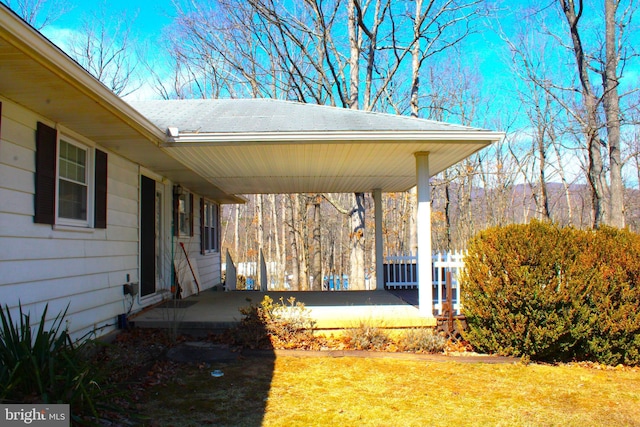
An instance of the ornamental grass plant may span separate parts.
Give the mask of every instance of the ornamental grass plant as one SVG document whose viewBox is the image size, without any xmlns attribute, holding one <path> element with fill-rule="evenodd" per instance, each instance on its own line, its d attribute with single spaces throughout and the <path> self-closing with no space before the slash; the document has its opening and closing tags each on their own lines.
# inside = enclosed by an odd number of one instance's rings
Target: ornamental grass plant
<svg viewBox="0 0 640 427">
<path fill-rule="evenodd" d="M 72 417 L 75 421 L 97 417 L 99 410 L 107 408 L 98 397 L 104 397 L 109 389 L 100 385 L 101 372 L 98 366 L 90 362 L 90 342 L 74 343 L 63 326 L 67 310 L 58 314 L 51 322 L 47 321 L 48 306 L 45 307 L 36 327 L 32 326 L 30 313 L 25 313 L 20 305 L 18 309 L 18 319 L 15 321 L 8 306 L 0 310 L 0 403 L 15 403 L 70 404 Z"/>
</svg>

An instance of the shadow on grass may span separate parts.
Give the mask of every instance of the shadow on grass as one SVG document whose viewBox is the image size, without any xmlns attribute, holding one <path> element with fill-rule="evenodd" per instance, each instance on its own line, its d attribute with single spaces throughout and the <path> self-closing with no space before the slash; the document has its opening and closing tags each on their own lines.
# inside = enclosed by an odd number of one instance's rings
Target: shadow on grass
<svg viewBox="0 0 640 427">
<path fill-rule="evenodd" d="M 268 402 L 275 362 L 275 354 L 273 349 L 262 345 L 260 350 L 253 350 L 245 352 L 230 350 L 228 346 L 209 342 L 198 341 L 182 343 L 167 353 L 173 371 L 168 380 L 148 388 L 140 405 L 140 414 L 145 421 L 141 425 L 156 426 L 200 426 L 204 425 L 227 426 L 258 426 L 262 425 Z M 256 331 L 256 333 L 266 333 L 266 331 Z"/>
</svg>

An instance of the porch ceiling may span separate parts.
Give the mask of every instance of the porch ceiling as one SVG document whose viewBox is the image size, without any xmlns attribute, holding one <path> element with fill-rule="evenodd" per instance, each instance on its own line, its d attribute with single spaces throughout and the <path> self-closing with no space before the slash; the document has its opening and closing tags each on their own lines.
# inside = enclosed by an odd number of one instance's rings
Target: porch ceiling
<svg viewBox="0 0 640 427">
<path fill-rule="evenodd" d="M 385 192 L 404 191 L 416 185 L 416 166 L 414 152 L 430 152 L 430 170 L 433 175 L 465 158 L 487 145 L 458 141 L 435 141 L 431 142 L 415 141 L 400 142 L 392 141 L 360 141 L 346 140 L 333 143 L 309 140 L 295 144 L 281 144 L 266 142 L 238 145 L 191 145 L 183 146 L 178 143 L 166 145 L 165 149 L 173 156 L 227 192 L 232 194 L 342 192 L 369 192 L 378 188 Z"/>
</svg>

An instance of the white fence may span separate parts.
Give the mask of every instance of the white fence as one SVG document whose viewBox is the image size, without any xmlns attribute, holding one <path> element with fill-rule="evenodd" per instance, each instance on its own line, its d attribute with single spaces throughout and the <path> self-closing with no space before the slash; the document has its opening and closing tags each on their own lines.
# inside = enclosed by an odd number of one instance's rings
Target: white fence
<svg viewBox="0 0 640 427">
<path fill-rule="evenodd" d="M 443 305 L 446 301 L 446 283 L 447 273 L 451 272 L 452 301 L 453 309 L 456 314 L 460 314 L 460 289 L 458 279 L 459 272 L 464 268 L 464 252 L 434 253 L 432 259 L 432 274 L 434 313 L 442 315 Z M 400 256 L 387 256 L 384 265 L 384 273 L 385 287 L 389 289 L 418 289 L 418 280 L 417 255 L 402 255 Z"/>
</svg>

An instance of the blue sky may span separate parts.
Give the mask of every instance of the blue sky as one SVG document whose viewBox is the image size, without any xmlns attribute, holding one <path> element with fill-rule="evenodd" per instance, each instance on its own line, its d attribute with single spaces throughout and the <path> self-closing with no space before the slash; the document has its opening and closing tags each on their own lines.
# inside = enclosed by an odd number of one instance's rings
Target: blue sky
<svg viewBox="0 0 640 427">
<path fill-rule="evenodd" d="M 126 12 L 127 17 L 134 19 L 136 30 L 142 38 L 147 38 L 152 39 L 160 35 L 163 27 L 171 23 L 172 18 L 175 14 L 175 9 L 171 0 L 111 0 L 103 2 L 91 0 L 66 0 L 70 10 L 57 20 L 49 27 L 42 32 L 50 34 L 57 30 L 77 28 L 83 16 L 89 15 L 94 11 L 98 11 L 103 4 L 107 4 L 106 9 L 115 14 Z"/>
<path fill-rule="evenodd" d="M 462 55 L 462 61 L 466 61 L 466 66 L 479 70 L 482 77 L 482 87 L 485 94 L 499 110 L 504 112 L 505 107 L 513 111 L 512 105 L 514 96 L 512 90 L 518 83 L 511 70 L 511 62 L 507 47 L 498 34 L 498 26 L 511 37 L 515 37 L 517 27 L 522 26 L 520 15 L 516 16 L 521 10 L 534 4 L 538 7 L 544 3 L 525 0 L 488 0 L 487 3 L 501 10 L 499 20 L 482 20 L 478 22 L 478 32 L 468 39 Z M 69 7 L 69 11 L 52 24 L 44 29 L 43 33 L 64 49 L 65 37 L 79 28 L 83 18 L 99 11 L 101 7 L 106 8 L 107 14 L 116 16 L 124 12 L 132 25 L 135 38 L 148 44 L 147 54 L 162 52 L 163 47 L 159 42 L 163 32 L 176 15 L 174 1 L 187 4 L 190 0 L 116 0 L 102 1 L 80 0 L 65 0 Z M 636 62 L 625 69 L 625 82 L 627 87 L 638 89 L 640 63 Z M 148 87 L 133 94 L 134 98 L 158 97 Z M 582 24 L 587 28 L 594 13 L 584 17 Z M 574 64 L 550 64 L 557 69 L 562 69 L 563 65 L 575 68 Z M 554 6 L 550 10 L 557 8 L 556 0 L 547 0 L 546 4 Z M 562 20 L 555 19 L 541 22 L 543 24 L 558 22 Z M 640 41 L 636 33 L 635 45 L 640 47 Z M 592 3 L 587 1 L 587 7 Z"/>
<path fill-rule="evenodd" d="M 117 15 L 122 13 L 126 13 L 127 20 L 132 21 L 135 34 L 138 40 L 149 43 L 149 48 L 153 49 L 167 26 L 171 24 L 173 18 L 176 14 L 173 0 L 109 0 L 106 7 L 109 14 Z M 70 10 L 42 31 L 55 43 L 64 48 L 65 41 L 72 32 L 79 29 L 81 21 L 92 13 L 97 13 L 105 3 L 100 1 L 66 0 Z M 499 40 L 496 34 L 484 29 L 481 33 L 475 36 L 473 41 L 475 54 L 472 60 L 475 65 L 479 66 L 486 77 L 484 82 L 493 81 L 495 76 L 503 71 L 500 54 L 497 48 Z M 147 91 L 133 95 L 137 98 L 151 96 Z"/>
</svg>

